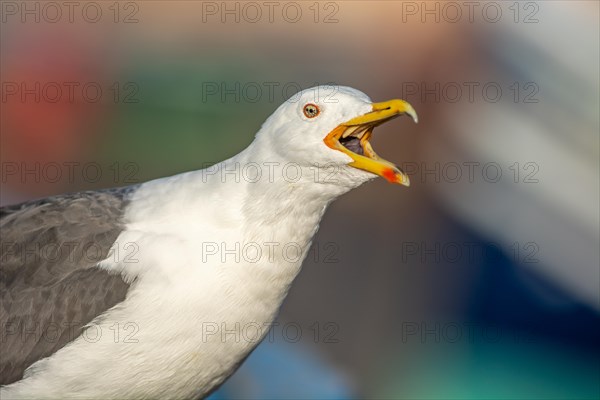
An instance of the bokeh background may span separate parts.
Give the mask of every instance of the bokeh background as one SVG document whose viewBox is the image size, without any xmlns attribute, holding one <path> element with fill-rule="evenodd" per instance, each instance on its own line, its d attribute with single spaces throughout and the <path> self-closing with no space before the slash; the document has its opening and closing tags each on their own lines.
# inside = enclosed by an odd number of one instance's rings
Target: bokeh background
<svg viewBox="0 0 600 400">
<path fill-rule="evenodd" d="M 401 97 L 411 102 L 421 117 L 417 126 L 405 118 L 378 128 L 373 144 L 384 157 L 396 161 L 412 175 L 412 186 L 407 189 L 376 180 L 339 199 L 327 212 L 311 252 L 271 334 L 214 398 L 575 399 L 600 398 L 599 147 L 599 3 L 595 1 L 484 2 L 316 1 L 279 2 L 123 1 L 72 2 L 5 1 L 1 2 L 1 205 L 64 192 L 126 185 L 199 168 L 234 155 L 251 142 L 260 125 L 278 105 L 301 88 L 329 83 L 353 86 L 379 101 Z"/>
</svg>

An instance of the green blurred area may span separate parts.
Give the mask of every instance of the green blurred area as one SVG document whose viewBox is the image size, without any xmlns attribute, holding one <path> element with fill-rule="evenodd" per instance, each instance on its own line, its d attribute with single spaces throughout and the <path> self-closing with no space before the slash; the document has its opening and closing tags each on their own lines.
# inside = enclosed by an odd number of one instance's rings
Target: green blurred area
<svg viewBox="0 0 600 400">
<path fill-rule="evenodd" d="M 402 346 L 403 353 L 396 353 L 396 359 L 390 357 L 385 363 L 385 375 L 377 380 L 378 384 L 373 390 L 376 398 L 395 399 L 491 399 L 535 399 L 539 400 L 566 399 L 597 399 L 599 386 L 600 367 L 596 355 L 580 351 L 574 353 L 572 349 L 557 343 L 547 342 L 532 342 L 530 337 L 529 342 L 479 343 L 467 345 L 463 343 L 451 344 L 445 343 Z"/>
<path fill-rule="evenodd" d="M 114 160 L 133 161 L 139 165 L 140 172 L 139 177 L 142 181 L 157 177 L 205 167 L 237 153 L 252 141 L 254 133 L 260 128 L 265 116 L 273 111 L 274 105 L 264 101 L 250 104 L 244 101 L 236 102 L 233 95 L 224 103 L 219 95 L 210 96 L 202 93 L 207 82 L 229 82 L 242 77 L 255 78 L 242 68 L 236 70 L 230 66 L 240 64 L 232 60 L 221 60 L 213 65 L 206 65 L 205 60 L 192 59 L 186 60 L 178 59 L 176 65 L 172 62 L 163 66 L 158 59 L 145 59 L 131 65 L 119 81 L 136 83 L 140 89 L 135 97 L 140 101 L 136 104 L 119 104 L 115 116 L 106 127 L 97 156 L 108 163 Z"/>
<path fill-rule="evenodd" d="M 231 54 L 209 60 L 196 55 L 167 61 L 156 59 L 154 54 L 134 57 L 118 78 L 119 82 L 131 82 L 137 85 L 135 94 L 131 88 L 125 91 L 135 103 L 117 103 L 110 118 L 98 133 L 99 145 L 95 150 L 94 158 L 105 166 L 117 161 L 123 163 L 131 161 L 139 165 L 139 179 L 143 181 L 157 177 L 205 167 L 236 154 L 249 144 L 265 119 L 283 102 L 300 90 L 319 84 L 333 83 L 324 74 L 308 78 L 305 71 L 293 71 L 287 62 L 280 65 L 266 62 L 263 58 L 237 58 Z"/>
</svg>

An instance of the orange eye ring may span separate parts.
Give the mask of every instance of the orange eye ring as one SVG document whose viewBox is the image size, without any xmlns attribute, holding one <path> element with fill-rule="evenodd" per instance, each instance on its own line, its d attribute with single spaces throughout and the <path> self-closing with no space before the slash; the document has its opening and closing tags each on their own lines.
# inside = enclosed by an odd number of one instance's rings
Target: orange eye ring
<svg viewBox="0 0 600 400">
<path fill-rule="evenodd" d="M 317 117 L 320 113 L 320 110 L 318 106 L 312 103 L 309 103 L 304 106 L 303 111 L 304 115 L 308 118 L 313 118 Z"/>
</svg>

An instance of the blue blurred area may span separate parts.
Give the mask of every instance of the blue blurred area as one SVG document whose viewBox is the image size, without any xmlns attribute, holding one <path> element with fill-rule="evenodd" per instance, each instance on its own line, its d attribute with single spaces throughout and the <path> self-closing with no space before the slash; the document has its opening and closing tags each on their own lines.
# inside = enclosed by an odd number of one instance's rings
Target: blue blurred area
<svg viewBox="0 0 600 400">
<path fill-rule="evenodd" d="M 349 380 L 310 349 L 303 345 L 265 340 L 256 349 L 231 379 L 224 384 L 220 389 L 209 397 L 210 400 L 241 399 L 349 399 L 355 398 Z"/>
<path fill-rule="evenodd" d="M 555 342 L 570 346 L 580 354 L 584 354 L 600 356 L 600 317 L 596 311 L 589 306 L 573 300 L 569 294 L 559 289 L 539 273 L 526 271 L 492 246 L 488 253 L 494 255 L 495 262 L 482 263 L 481 268 L 483 272 L 481 279 L 474 287 L 470 304 L 470 309 L 466 314 L 467 319 L 485 324 L 502 326 L 521 332 L 528 337 L 538 338 L 542 341 L 549 343 Z"/>
<path fill-rule="evenodd" d="M 419 324 L 410 324 L 399 331 L 395 345 L 390 347 L 390 353 L 377 369 L 382 375 L 376 379 L 373 390 L 377 398 L 444 399 L 597 399 L 600 392 L 600 319 L 596 311 L 572 299 L 567 293 L 559 291 L 542 276 L 525 272 L 494 245 L 485 250 L 487 255 L 478 266 L 482 272 L 469 295 L 469 309 L 459 318 L 448 321 L 423 321 Z M 471 244 L 480 243 L 483 248 L 489 240 L 473 235 Z"/>
</svg>

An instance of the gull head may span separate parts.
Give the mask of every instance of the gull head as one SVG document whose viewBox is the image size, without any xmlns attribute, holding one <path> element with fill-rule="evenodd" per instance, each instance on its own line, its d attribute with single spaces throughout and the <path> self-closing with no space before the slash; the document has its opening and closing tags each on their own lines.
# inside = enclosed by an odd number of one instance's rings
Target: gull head
<svg viewBox="0 0 600 400">
<path fill-rule="evenodd" d="M 257 135 L 257 139 L 269 141 L 271 149 L 287 161 L 311 168 L 323 168 L 334 174 L 338 171 L 347 183 L 349 179 L 356 183 L 361 183 L 377 176 L 381 176 L 390 182 L 409 186 L 409 177 L 398 166 L 378 156 L 371 145 L 370 140 L 376 127 L 406 113 L 417 123 L 417 114 L 411 105 L 403 100 L 396 99 L 383 102 L 374 102 L 365 94 L 353 88 L 341 86 L 319 86 L 301 91 L 282 104 L 266 121 Z"/>
</svg>

